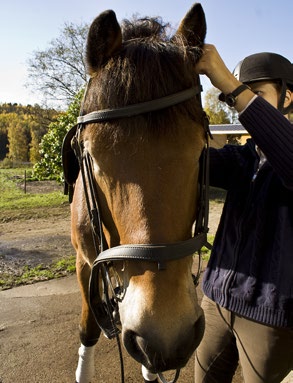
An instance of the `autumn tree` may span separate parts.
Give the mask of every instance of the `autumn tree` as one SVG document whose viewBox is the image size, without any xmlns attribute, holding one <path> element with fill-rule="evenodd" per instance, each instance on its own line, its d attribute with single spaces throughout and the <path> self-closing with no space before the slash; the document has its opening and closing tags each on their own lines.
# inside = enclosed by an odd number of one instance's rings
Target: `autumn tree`
<svg viewBox="0 0 293 383">
<path fill-rule="evenodd" d="M 19 104 L 3 103 L 5 104 L 0 104 L 0 161 L 8 158 L 14 162 L 28 161 L 34 163 L 40 159 L 39 148 L 39 144 L 42 138 L 47 131 L 50 123 L 56 120 L 58 113 L 53 109 L 43 109 L 37 104 L 33 106 L 31 105 L 23 106 Z"/>
<path fill-rule="evenodd" d="M 229 107 L 223 102 L 219 101 L 219 95 L 220 91 L 215 88 L 211 88 L 206 92 L 205 101 L 205 105 L 204 109 L 209 117 L 210 125 L 227 124 L 238 123 L 238 114 L 235 109 Z M 240 145 L 240 135 L 236 135 L 228 134 L 227 137 L 227 142 L 231 144 Z"/>
<path fill-rule="evenodd" d="M 211 88 L 206 92 L 205 99 L 204 108 L 209 118 L 211 126 L 212 125 L 223 124 L 227 124 L 231 123 L 230 116 L 226 106 L 223 102 L 219 101 L 218 97 L 219 95 L 219 91 L 215 88 Z"/>
<path fill-rule="evenodd" d="M 9 123 L 8 128 L 8 133 L 9 151 L 8 156 L 12 161 L 19 162 L 27 162 L 29 159 L 28 155 L 29 135 L 29 122 L 27 118 L 21 118 L 15 114 L 11 114 Z"/>
<path fill-rule="evenodd" d="M 30 162 L 34 164 L 38 162 L 41 158 L 40 151 L 40 143 L 42 138 L 46 132 L 44 130 L 42 135 L 40 135 L 40 130 L 38 126 L 35 121 L 32 121 L 30 125 L 30 135 L 29 154 L 29 158 Z"/>
<path fill-rule="evenodd" d="M 88 28 L 87 24 L 76 25 L 72 23 L 66 23 L 59 37 L 53 40 L 49 43 L 49 47 L 45 50 L 40 50 L 33 52 L 33 56 L 28 62 L 29 81 L 27 85 L 43 95 L 45 101 L 52 101 L 61 105 L 69 105 L 73 100 L 78 91 L 86 84 L 86 72 L 83 57 L 84 49 Z"/>
</svg>

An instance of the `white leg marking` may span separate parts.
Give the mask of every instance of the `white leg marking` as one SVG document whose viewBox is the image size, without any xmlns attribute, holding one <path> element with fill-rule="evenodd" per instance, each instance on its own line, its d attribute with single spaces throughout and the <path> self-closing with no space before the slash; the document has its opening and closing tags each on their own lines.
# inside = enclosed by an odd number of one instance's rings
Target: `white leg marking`
<svg viewBox="0 0 293 383">
<path fill-rule="evenodd" d="M 90 383 L 92 380 L 94 376 L 95 371 L 94 362 L 94 356 L 95 346 L 89 347 L 85 347 L 85 346 L 81 344 L 81 345 L 78 352 L 79 357 L 78 364 L 76 371 L 76 382 L 79 383 Z"/>
</svg>

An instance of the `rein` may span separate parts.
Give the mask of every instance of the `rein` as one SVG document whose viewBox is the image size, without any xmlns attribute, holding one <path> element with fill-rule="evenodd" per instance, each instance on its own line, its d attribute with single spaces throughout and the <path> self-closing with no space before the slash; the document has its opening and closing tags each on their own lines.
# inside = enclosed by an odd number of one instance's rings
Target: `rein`
<svg viewBox="0 0 293 383">
<path fill-rule="evenodd" d="M 103 232 L 101 215 L 97 195 L 96 185 L 93 173 L 91 156 L 84 149 L 80 134 L 86 124 L 103 122 L 115 119 L 131 117 L 145 113 L 160 110 L 177 104 L 199 95 L 203 88 L 199 85 L 165 97 L 141 103 L 114 109 L 106 109 L 92 112 L 77 118 L 76 133 L 71 142 L 72 147 L 78 160 L 81 172 L 86 202 L 91 225 L 96 254 L 96 259 L 93 264 L 89 286 L 89 294 L 90 306 L 97 323 L 107 338 L 111 339 L 116 337 L 120 354 L 122 383 L 124 382 L 124 374 L 121 347 L 119 337 L 120 332 L 113 314 L 118 314 L 118 302 L 123 299 L 123 286 L 116 272 L 116 287 L 111 280 L 113 266 L 113 262 L 126 260 L 156 262 L 160 271 L 166 269 L 166 262 L 186 257 L 198 252 L 199 258 L 199 265 L 197 274 L 194 278 L 194 282 L 197 286 L 199 280 L 201 267 L 201 256 L 200 251 L 203 246 L 211 247 L 207 242 L 208 222 L 208 188 L 209 184 L 208 175 L 208 139 L 210 135 L 208 119 L 203 111 L 203 115 L 206 140 L 206 145 L 202 154 L 202 163 L 199 180 L 200 189 L 199 194 L 199 201 L 194 236 L 190 239 L 176 243 L 148 244 L 138 244 L 120 245 L 109 249 Z M 171 383 L 176 383 L 181 369 L 177 369 L 175 378 Z M 100 292 L 99 280 L 101 276 L 103 283 L 103 293 Z M 159 376 L 162 382 L 166 382 L 161 372 Z"/>
</svg>

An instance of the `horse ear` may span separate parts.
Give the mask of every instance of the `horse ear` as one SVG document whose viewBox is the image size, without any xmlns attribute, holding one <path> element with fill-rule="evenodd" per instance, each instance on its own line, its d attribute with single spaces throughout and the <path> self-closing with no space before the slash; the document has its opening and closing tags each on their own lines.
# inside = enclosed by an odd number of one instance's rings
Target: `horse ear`
<svg viewBox="0 0 293 383">
<path fill-rule="evenodd" d="M 205 14 L 202 7 L 200 3 L 195 3 L 187 13 L 181 22 L 177 31 L 175 35 L 183 35 L 187 41 L 189 46 L 202 46 L 204 42 L 206 35 L 207 28 L 206 23 Z"/>
<path fill-rule="evenodd" d="M 121 29 L 116 17 L 116 14 L 111 9 L 100 14 L 93 22 L 90 27 L 87 40 L 86 51 L 86 63 L 88 72 L 91 76 L 100 69 L 100 67 L 108 61 L 110 57 L 114 55 L 121 48 L 122 42 L 122 38 Z"/>
</svg>

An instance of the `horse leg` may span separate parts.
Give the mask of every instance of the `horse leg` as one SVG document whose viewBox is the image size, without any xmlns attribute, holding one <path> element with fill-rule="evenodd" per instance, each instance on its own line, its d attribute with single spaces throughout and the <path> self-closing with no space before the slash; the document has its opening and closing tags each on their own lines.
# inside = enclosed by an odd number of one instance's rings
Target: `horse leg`
<svg viewBox="0 0 293 383">
<path fill-rule="evenodd" d="M 87 347 L 82 344 L 81 344 L 78 351 L 79 359 L 78 358 L 78 363 L 75 375 L 76 377 L 76 383 L 89 383 L 91 382 L 95 372 L 94 357 L 95 346 Z"/>
<path fill-rule="evenodd" d="M 146 368 L 143 364 L 142 366 L 142 374 L 144 379 L 144 383 L 158 383 L 157 376 L 157 374 L 154 374 L 152 373 L 148 370 Z"/>
<path fill-rule="evenodd" d="M 78 364 L 76 371 L 76 383 L 90 383 L 93 378 L 95 370 L 94 361 L 94 356 L 95 346 L 99 338 L 101 331 L 96 322 L 89 306 L 88 291 L 90 272 L 90 266 L 85 261 L 81 260 L 77 257 L 76 267 L 77 271 L 77 276 L 80 288 L 82 300 L 82 308 L 81 319 L 79 328 L 81 344 L 78 353 L 79 357 Z"/>
</svg>

